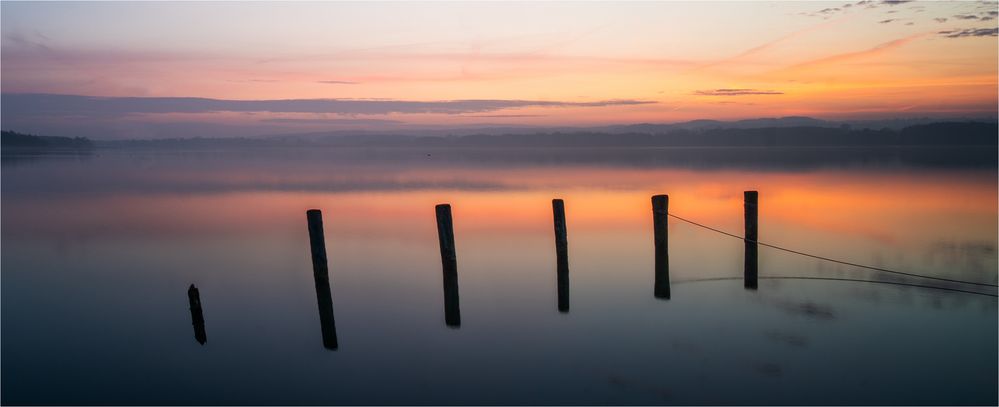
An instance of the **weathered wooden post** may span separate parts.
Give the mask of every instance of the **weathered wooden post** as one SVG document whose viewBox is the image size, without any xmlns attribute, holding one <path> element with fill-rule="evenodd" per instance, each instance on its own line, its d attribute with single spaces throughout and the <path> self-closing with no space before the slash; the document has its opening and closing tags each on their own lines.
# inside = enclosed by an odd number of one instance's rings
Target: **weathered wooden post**
<svg viewBox="0 0 999 407">
<path fill-rule="evenodd" d="M 445 314 L 445 322 L 447 326 L 458 327 L 461 325 L 455 245 L 450 204 L 439 204 L 435 207 L 442 262 Z"/>
<path fill-rule="evenodd" d="M 744 288 L 755 290 L 758 286 L 758 197 L 758 191 L 744 191 L 744 198 L 745 228 L 744 241 L 745 243 L 744 282 Z"/>
<path fill-rule="evenodd" d="M 317 209 L 307 210 L 307 216 L 316 293 L 321 325 L 323 344 L 326 349 L 337 349 L 338 347 L 328 269 L 328 265 L 321 211 Z"/>
<path fill-rule="evenodd" d="M 666 299 L 670 299 L 669 259 L 668 250 L 668 230 L 667 226 L 668 214 L 668 195 L 654 195 L 652 199 L 654 226 L 655 260 L 655 275 L 654 296 L 657 298 Z"/>
<path fill-rule="evenodd" d="M 564 203 L 562 199 L 552 199 L 557 262 L 557 308 L 559 312 L 569 312 L 569 291 L 568 268 L 567 245 L 567 234 Z"/>
<path fill-rule="evenodd" d="M 194 284 L 191 284 L 188 290 L 189 305 L 196 339 L 200 344 L 204 345 L 207 341 L 205 327 L 205 323 L 200 298 L 199 291 Z"/>
</svg>

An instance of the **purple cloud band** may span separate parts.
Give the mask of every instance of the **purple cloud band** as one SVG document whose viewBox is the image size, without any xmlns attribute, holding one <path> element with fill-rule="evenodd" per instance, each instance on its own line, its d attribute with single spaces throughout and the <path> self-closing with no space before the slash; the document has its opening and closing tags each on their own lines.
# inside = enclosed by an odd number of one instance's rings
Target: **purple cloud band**
<svg viewBox="0 0 999 407">
<path fill-rule="evenodd" d="M 527 100 L 499 100 L 489 99 L 421 101 L 354 99 L 298 99 L 276 100 L 230 100 L 184 97 L 104 97 L 52 94 L 2 94 L 2 112 L 5 117 L 74 116 L 97 118 L 116 117 L 133 114 L 234 112 L 309 113 L 320 113 L 358 115 L 371 115 L 397 113 L 408 114 L 430 113 L 439 114 L 456 114 L 490 112 L 504 109 L 530 107 L 595 107 L 648 104 L 657 103 L 653 101 L 626 99 L 582 102 Z"/>
<path fill-rule="evenodd" d="M 695 95 L 706 96 L 732 96 L 755 95 L 782 95 L 784 92 L 769 90 L 747 89 L 715 89 L 713 90 L 701 90 L 694 92 Z"/>
</svg>

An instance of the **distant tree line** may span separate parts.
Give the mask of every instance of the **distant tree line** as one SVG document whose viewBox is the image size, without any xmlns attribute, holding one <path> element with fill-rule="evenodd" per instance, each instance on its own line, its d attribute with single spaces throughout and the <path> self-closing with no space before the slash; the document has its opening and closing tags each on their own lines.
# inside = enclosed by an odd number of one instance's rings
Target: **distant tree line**
<svg viewBox="0 0 999 407">
<path fill-rule="evenodd" d="M 863 147 L 894 146 L 997 146 L 999 128 L 996 123 L 976 122 L 944 122 L 906 127 L 900 130 L 882 129 L 853 129 L 848 126 L 830 127 L 801 126 L 795 127 L 678 129 L 656 132 L 633 132 L 611 133 L 598 131 L 548 132 L 491 135 L 487 134 L 418 137 L 399 135 L 332 135 L 325 137 L 311 135 L 301 138 L 285 137 L 282 141 L 290 143 L 348 146 L 430 146 L 453 147 L 833 147 L 854 146 Z"/>
<path fill-rule="evenodd" d="M 484 134 L 433 136 L 417 136 L 401 134 L 346 134 L 342 131 L 294 134 L 269 137 L 243 138 L 181 138 L 146 140 L 101 141 L 97 144 L 103 147 L 144 148 L 211 148 L 256 147 L 336 146 L 349 147 L 880 147 L 903 146 L 954 147 L 999 147 L 999 126 L 993 122 L 940 122 L 906 127 L 900 130 L 884 129 L 854 129 L 847 125 L 836 127 L 806 126 L 743 128 L 714 128 L 694 129 L 680 128 L 645 132 L 639 131 L 615 133 L 590 130 L 503 134 Z M 39 137 L 4 131 L 3 145 L 33 145 L 28 143 L 48 142 L 55 146 L 90 146 L 90 141 L 84 138 Z"/>
<path fill-rule="evenodd" d="M 455 146 L 597 146 L 620 147 L 796 147 L 877 146 L 997 146 L 999 127 L 994 123 L 966 122 L 953 122 L 911 126 L 898 131 L 887 129 L 876 130 L 868 129 L 855 130 L 848 127 L 793 127 L 738 129 L 717 129 L 695 130 L 677 129 L 660 133 L 633 133 L 611 134 L 595 132 L 491 135 L 475 135 L 452 137 L 426 137 L 418 139 L 419 143 Z"/>
<path fill-rule="evenodd" d="M 93 143 L 89 139 L 82 137 L 75 137 L 41 136 L 4 130 L 0 132 L 0 146 L 5 147 L 18 147 L 42 149 L 57 148 L 80 149 L 88 149 L 93 147 Z"/>
</svg>

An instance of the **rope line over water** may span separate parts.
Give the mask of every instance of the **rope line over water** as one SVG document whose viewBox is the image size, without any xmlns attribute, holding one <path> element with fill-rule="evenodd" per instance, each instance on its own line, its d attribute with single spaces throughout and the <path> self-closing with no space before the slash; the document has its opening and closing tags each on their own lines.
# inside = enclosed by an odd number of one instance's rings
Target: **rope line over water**
<svg viewBox="0 0 999 407">
<path fill-rule="evenodd" d="M 911 283 L 887 281 L 856 279 L 828 277 L 790 276 L 760 276 L 759 279 L 783 280 L 812 280 L 833 281 L 856 282 L 883 284 L 913 287 L 942 290 L 956 292 L 994 297 L 999 297 L 999 295 L 989 293 L 953 288 Z M 742 280 L 744 277 L 713 277 L 707 278 L 674 281 L 672 284 L 677 284 L 715 281 L 738 280 Z"/>
<path fill-rule="evenodd" d="M 669 216 L 690 224 L 741 240 L 753 242 L 763 246 L 803 256 L 845 265 L 877 271 L 914 277 L 948 282 L 988 287 L 999 287 L 994 284 L 973 282 L 961 280 L 944 278 L 911 273 L 855 263 L 807 253 L 779 246 L 758 241 L 750 240 L 743 237 L 684 218 L 668 212 Z"/>
</svg>

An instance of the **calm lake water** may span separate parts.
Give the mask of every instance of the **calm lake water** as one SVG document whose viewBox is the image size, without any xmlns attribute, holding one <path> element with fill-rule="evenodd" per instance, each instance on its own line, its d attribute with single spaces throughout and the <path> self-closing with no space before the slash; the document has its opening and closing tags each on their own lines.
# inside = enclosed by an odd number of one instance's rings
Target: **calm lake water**
<svg viewBox="0 0 999 407">
<path fill-rule="evenodd" d="M 758 291 L 743 289 L 743 241 L 672 219 L 668 224 L 672 299 L 653 298 L 652 194 L 670 194 L 670 212 L 738 235 L 743 231 L 743 190 L 759 190 L 760 240 L 823 256 L 918 274 L 997 284 L 997 173 L 994 150 L 707 149 L 597 150 L 447 150 L 354 148 L 208 151 L 98 150 L 86 155 L 4 153 L 2 171 L 2 400 L 3 404 L 997 404 L 997 289 L 919 279 L 837 264 L 760 247 Z M 305 212 L 313 207 L 323 211 L 339 349 L 323 348 Z M 452 204 L 457 252 L 461 326 L 447 327 L 434 204 Z M 565 199 L 568 234 L 570 310 L 558 312 L 551 198 Z M 199 287 L 208 342 L 196 342 L 187 294 L 190 283 Z M 935 288 L 843 280 L 868 280 L 931 286 Z"/>
</svg>

